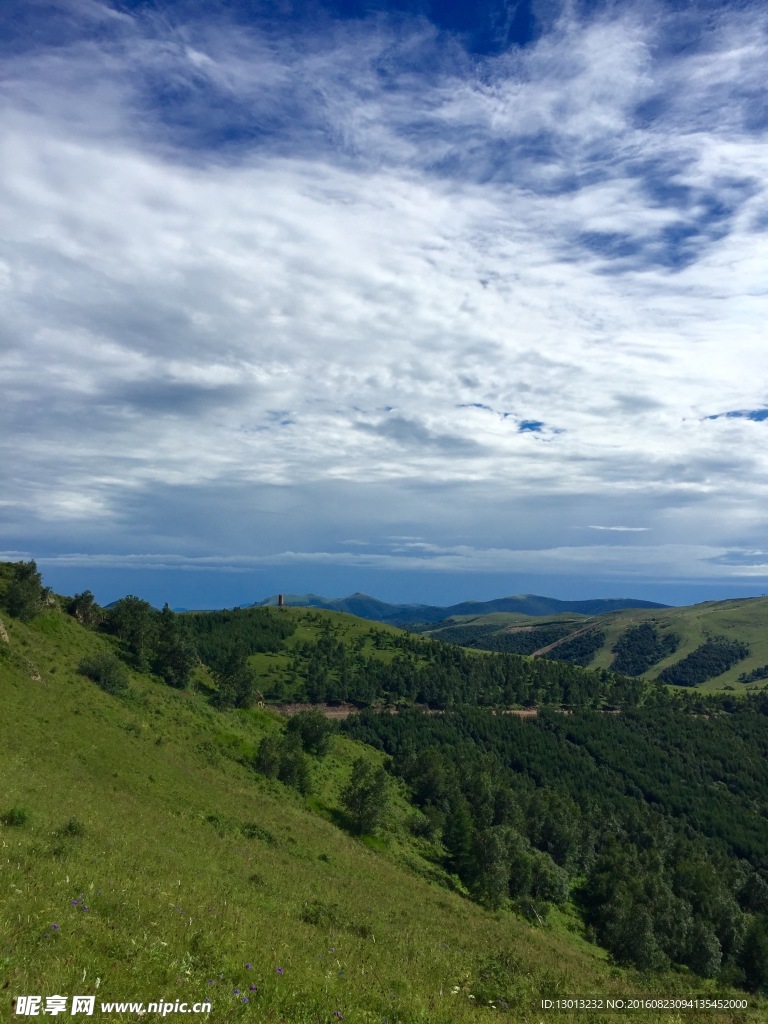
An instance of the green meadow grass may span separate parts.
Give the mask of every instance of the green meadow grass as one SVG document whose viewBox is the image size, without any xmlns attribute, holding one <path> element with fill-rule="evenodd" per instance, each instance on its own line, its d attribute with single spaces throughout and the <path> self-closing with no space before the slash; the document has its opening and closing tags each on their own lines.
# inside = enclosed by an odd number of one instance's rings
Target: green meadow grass
<svg viewBox="0 0 768 1024">
<path fill-rule="evenodd" d="M 604 952 L 586 942 L 574 917 L 556 911 L 542 927 L 505 912 L 488 913 L 457 891 L 407 829 L 410 809 L 396 791 L 389 831 L 382 838 L 355 840 L 342 829 L 338 795 L 356 756 L 381 757 L 376 752 L 338 736 L 328 757 L 315 767 L 314 793 L 308 798 L 254 773 L 247 764 L 263 735 L 283 729 L 283 721 L 270 709 L 216 713 L 198 692 L 176 692 L 150 678 L 132 674 L 130 693 L 122 699 L 108 695 L 75 671 L 82 656 L 111 644 L 54 608 L 25 625 L 3 616 L 11 642 L 0 648 L 0 1020 L 14 1020 L 11 999 L 20 995 L 95 995 L 99 1000 L 212 1002 L 211 1022 L 331 1024 L 340 1019 L 369 1024 L 449 1024 L 500 1018 L 525 1024 L 575 1018 L 540 1010 L 540 997 L 713 993 L 714 987 L 679 974 L 652 981 L 611 966 Z M 634 1021 L 760 1021 L 765 1004 L 746 1013 L 639 1013 Z M 155 1015 L 98 1015 L 92 1019 L 122 1021 L 160 1019 Z M 617 1021 L 616 1015 L 584 1012 L 580 1022 Z"/>
</svg>

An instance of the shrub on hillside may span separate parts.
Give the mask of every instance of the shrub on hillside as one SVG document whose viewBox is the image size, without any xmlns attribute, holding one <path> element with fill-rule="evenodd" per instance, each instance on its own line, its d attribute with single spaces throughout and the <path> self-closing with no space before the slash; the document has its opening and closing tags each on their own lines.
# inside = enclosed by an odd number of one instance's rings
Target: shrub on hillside
<svg viewBox="0 0 768 1024">
<path fill-rule="evenodd" d="M 149 603 L 133 595 L 129 595 L 117 601 L 110 609 L 104 625 L 107 630 L 117 636 L 122 643 L 122 647 L 135 669 L 142 672 L 149 670 L 151 655 L 155 649 L 157 640 L 157 614 Z"/>
<path fill-rule="evenodd" d="M 89 629 L 99 625 L 108 613 L 96 603 L 94 596 L 90 590 L 86 590 L 77 594 L 68 602 L 66 609 L 67 613 L 75 618 L 83 625 Z"/>
<path fill-rule="evenodd" d="M 328 752 L 334 730 L 333 723 L 317 709 L 306 710 L 302 711 L 289 719 L 287 729 L 288 735 L 297 735 L 305 752 L 322 758 Z"/>
<path fill-rule="evenodd" d="M 234 649 L 222 660 L 221 667 L 213 673 L 218 688 L 209 699 L 212 705 L 220 710 L 236 708 L 250 708 L 259 700 L 258 681 L 255 671 L 247 662 L 246 653 L 241 649 Z"/>
<path fill-rule="evenodd" d="M 128 687 L 128 672 L 124 664 L 110 651 L 100 651 L 83 659 L 78 666 L 78 671 L 95 682 L 106 692 L 117 695 L 124 693 Z"/>
<path fill-rule="evenodd" d="M 748 673 L 746 672 L 740 673 L 738 680 L 743 683 L 751 683 L 768 679 L 768 665 L 764 665 L 754 669 Z"/>
<path fill-rule="evenodd" d="M 71 838 L 82 838 L 86 832 L 85 826 L 78 820 L 76 816 L 71 816 L 64 825 L 55 832 L 55 835 Z"/>
<path fill-rule="evenodd" d="M 301 747 L 298 737 L 295 735 L 265 736 L 261 742 L 253 761 L 254 768 L 262 774 L 270 778 L 276 779 L 306 795 L 311 792 L 311 776 L 309 759 Z"/>
<path fill-rule="evenodd" d="M 29 819 L 29 815 L 26 810 L 18 806 L 14 806 L 0 817 L 0 822 L 7 826 L 19 827 L 25 825 Z"/>
</svg>

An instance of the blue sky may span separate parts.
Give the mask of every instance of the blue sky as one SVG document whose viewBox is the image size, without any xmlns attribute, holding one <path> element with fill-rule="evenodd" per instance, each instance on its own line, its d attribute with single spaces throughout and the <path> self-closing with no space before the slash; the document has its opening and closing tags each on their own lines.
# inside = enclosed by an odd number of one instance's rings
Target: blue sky
<svg viewBox="0 0 768 1024">
<path fill-rule="evenodd" d="M 439 603 L 525 592 L 575 597 L 634 595 L 674 603 L 768 592 L 768 366 L 766 300 L 768 289 L 768 11 L 762 3 L 381 2 L 6 0 L 0 9 L 0 458 L 0 559 L 36 558 L 49 582 L 64 593 L 89 587 L 105 602 L 129 592 L 191 608 L 243 603 L 277 592 L 372 593 L 385 599 Z"/>
</svg>

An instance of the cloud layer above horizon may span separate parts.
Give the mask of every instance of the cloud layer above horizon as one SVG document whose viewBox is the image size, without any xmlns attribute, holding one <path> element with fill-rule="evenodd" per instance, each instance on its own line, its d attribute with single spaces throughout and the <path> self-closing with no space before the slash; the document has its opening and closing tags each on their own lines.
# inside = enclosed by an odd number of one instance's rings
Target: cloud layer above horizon
<svg viewBox="0 0 768 1024">
<path fill-rule="evenodd" d="M 768 345 L 768 112 L 763 91 L 768 55 L 768 12 L 763 4 L 519 4 L 443 5 L 262 5 L 27 0 L 5 4 L 0 18 L 3 140 L 0 182 L 0 436 L 5 483 L 0 496 L 0 545 L 7 557 L 35 555 L 42 564 L 247 571 L 259 566 L 308 564 L 411 573 L 587 574 L 608 580 L 675 579 L 756 580 L 768 577 L 764 512 L 768 488 Z"/>
</svg>

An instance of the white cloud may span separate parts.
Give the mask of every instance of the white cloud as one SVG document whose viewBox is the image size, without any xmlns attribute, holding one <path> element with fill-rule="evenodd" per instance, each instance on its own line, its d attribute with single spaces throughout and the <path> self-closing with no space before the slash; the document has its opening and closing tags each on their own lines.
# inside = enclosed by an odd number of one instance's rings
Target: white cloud
<svg viewBox="0 0 768 1024">
<path fill-rule="evenodd" d="M 615 526 L 595 525 L 590 525 L 589 529 L 602 531 L 623 532 L 646 532 L 651 529 L 648 527 Z"/>
<path fill-rule="evenodd" d="M 768 208 L 765 136 L 749 128 L 750 95 L 768 56 L 764 37 L 741 14 L 723 22 L 708 51 L 664 55 L 665 20 L 632 14 L 562 25 L 528 50 L 461 66 L 447 48 L 444 67 L 397 72 L 404 47 L 436 46 L 433 32 L 419 21 L 410 36 L 351 26 L 309 48 L 198 23 L 168 32 L 122 15 L 119 45 L 91 40 L 9 61 L 0 198 L 0 285 L 4 298 L 0 367 L 5 381 L 0 451 L 6 471 L 2 536 L 63 537 L 70 546 L 100 521 L 99 544 L 125 534 L 127 502 L 141 523 L 162 487 L 178 488 L 192 504 L 209 489 L 287 489 L 300 510 L 312 486 L 331 496 L 343 483 L 352 503 L 325 523 L 340 539 L 373 523 L 373 488 L 390 488 L 389 527 L 415 530 L 440 547 L 450 527 L 409 520 L 409 487 L 432 487 L 462 533 L 475 531 L 467 550 L 424 556 L 429 569 L 568 567 L 594 560 L 608 572 L 634 572 L 639 551 L 660 574 L 680 572 L 752 536 L 768 489 L 765 423 L 701 418 L 717 411 L 765 405 L 768 352 L 764 344 L 766 235 L 753 228 Z M 653 519 L 656 545 L 562 547 L 552 521 L 541 550 L 484 547 L 484 529 L 498 530 L 507 508 L 513 536 L 525 501 L 551 508 L 563 533 L 573 527 L 638 534 L 650 528 L 588 524 Z M 176 83 L 192 125 L 230 111 L 232 147 L 210 147 L 148 102 L 145 75 Z M 199 522 L 184 535 L 191 551 L 217 544 L 215 529 Z M 396 555 L 328 550 L 307 558 L 383 560 L 398 569 Z M 270 532 L 258 534 L 259 557 L 289 557 Z M 655 118 L 637 112 L 656 97 L 669 97 Z M 721 517 L 724 504 L 745 533 L 734 537 Z M 569 510 L 586 495 L 595 497 L 575 524 Z M 518 432 L 522 420 L 542 422 L 542 432 Z M 386 87 L 379 72 L 387 60 L 394 70 Z M 187 527 L 171 519 L 166 535 Z M 295 559 L 303 558 L 297 525 Z"/>
</svg>

